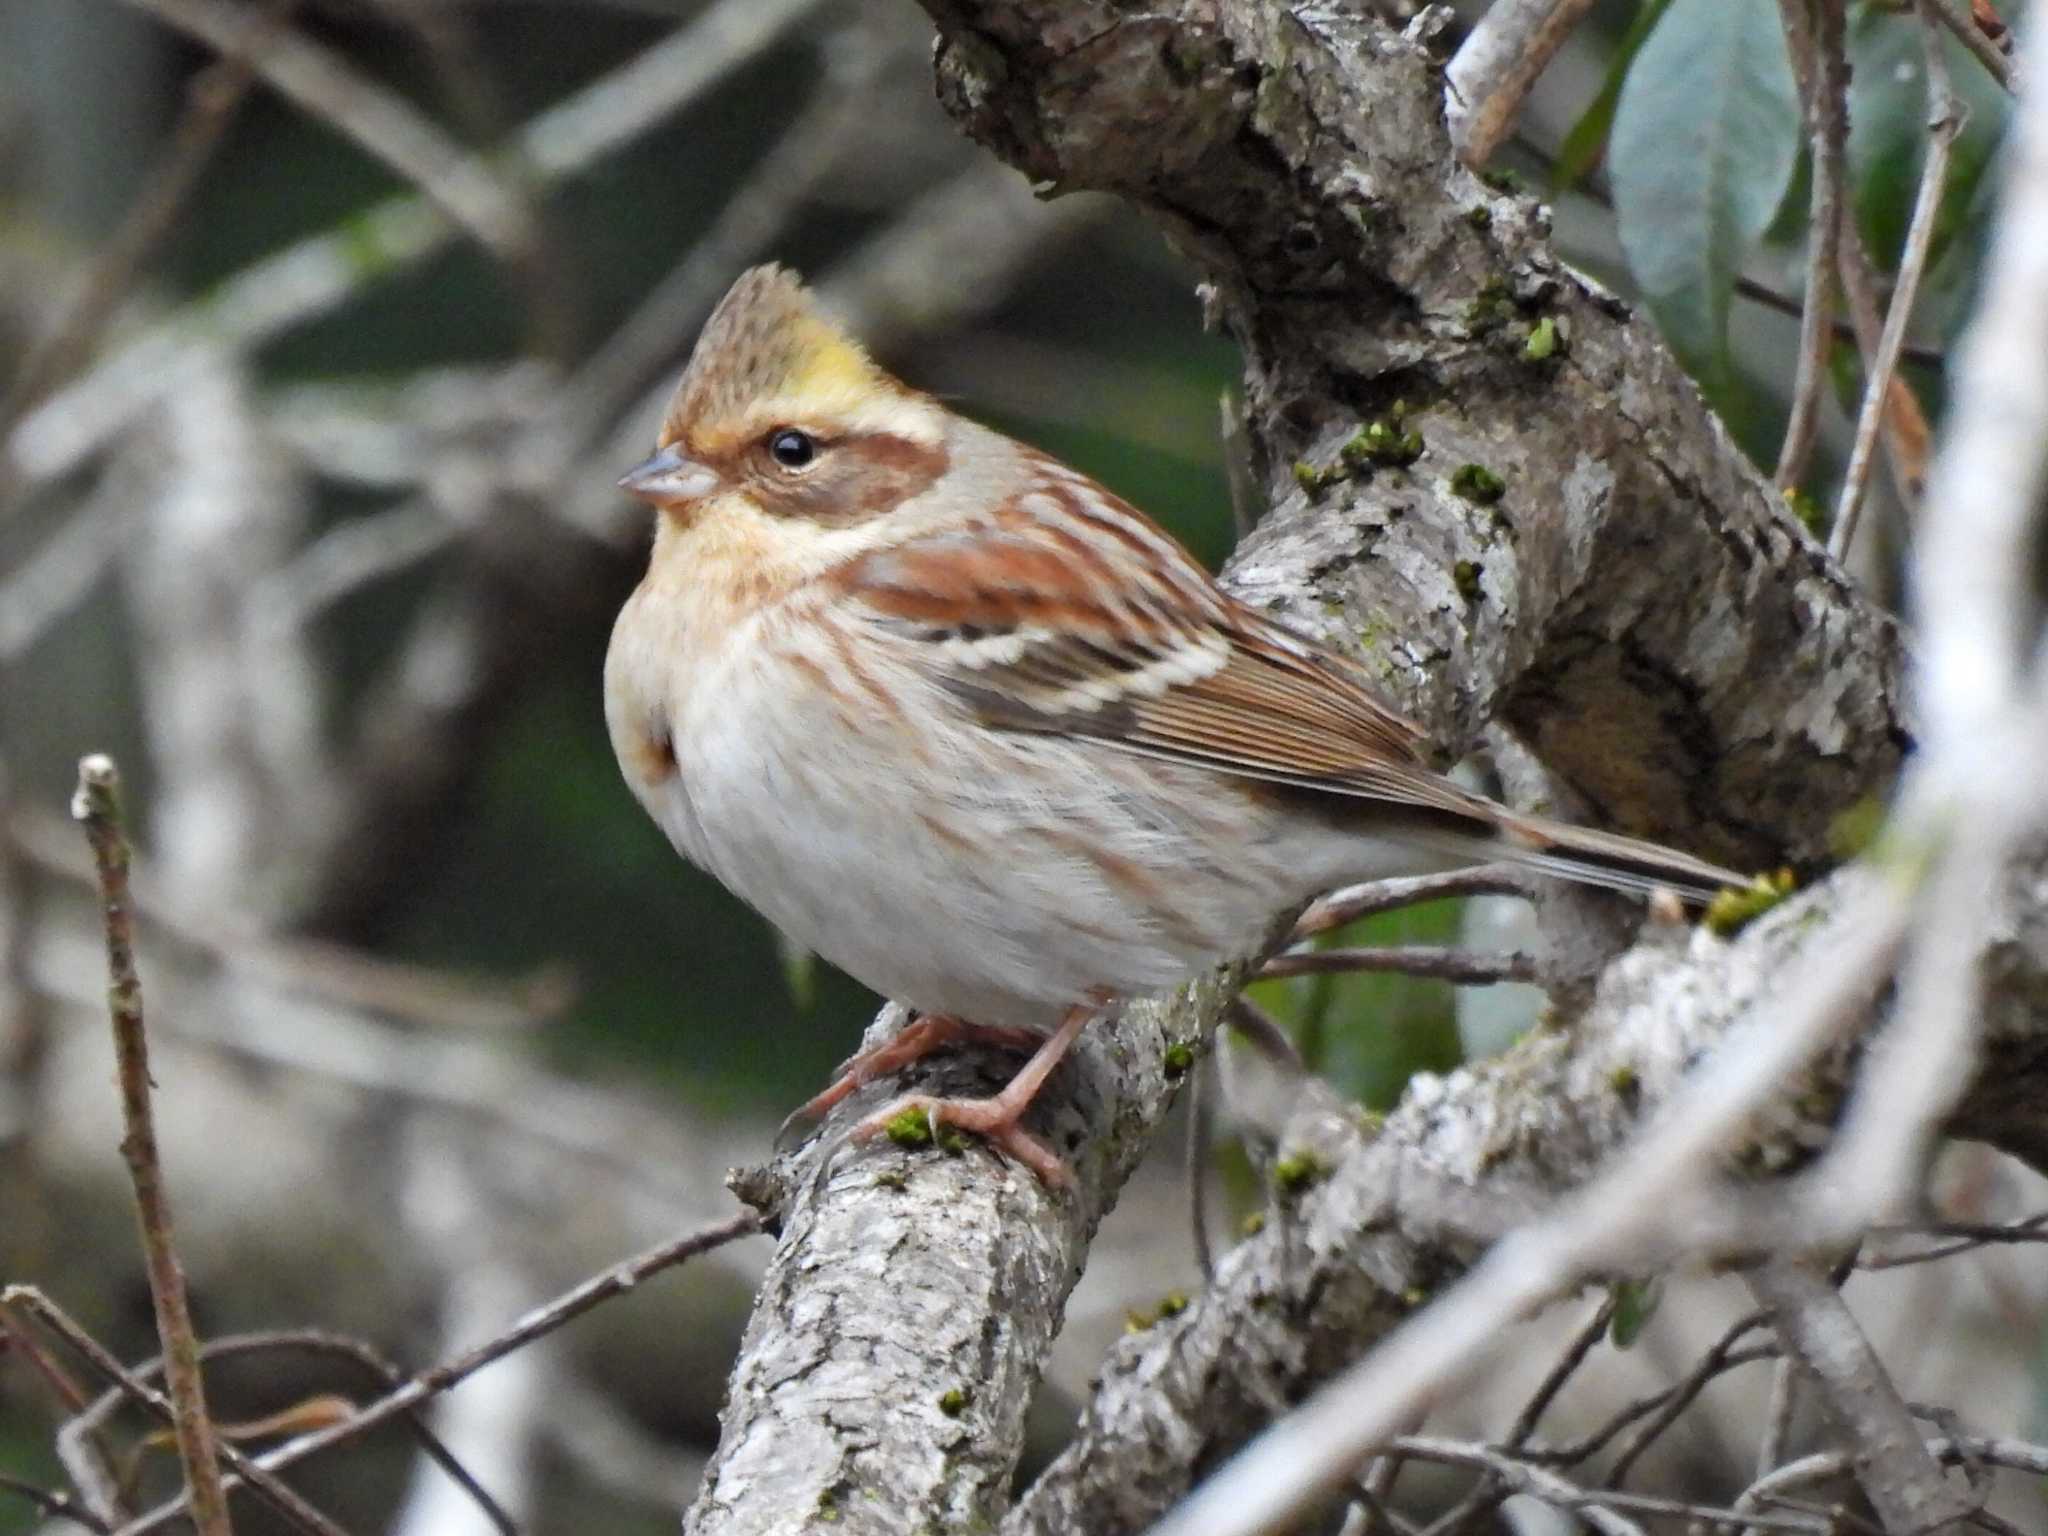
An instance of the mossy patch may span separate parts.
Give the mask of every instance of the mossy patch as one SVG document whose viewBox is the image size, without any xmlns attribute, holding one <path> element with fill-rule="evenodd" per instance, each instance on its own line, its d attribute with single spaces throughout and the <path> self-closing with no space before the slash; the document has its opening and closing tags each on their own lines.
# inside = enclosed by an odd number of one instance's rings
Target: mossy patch
<svg viewBox="0 0 2048 1536">
<path fill-rule="evenodd" d="M 1704 922 L 1710 931 L 1723 938 L 1732 937 L 1757 918 L 1781 903 L 1797 888 L 1796 878 L 1790 868 L 1754 876 L 1747 886 L 1726 888 L 1715 895 L 1706 908 Z"/>
<path fill-rule="evenodd" d="M 1278 1191 L 1289 1197 L 1299 1195 L 1327 1176 L 1329 1169 L 1314 1152 L 1303 1151 L 1280 1158 L 1272 1165 L 1272 1182 Z"/>
<path fill-rule="evenodd" d="M 1493 505 L 1505 495 L 1506 483 L 1502 477 L 1476 462 L 1459 465 L 1452 473 L 1449 483 L 1451 491 L 1461 498 L 1479 505 Z"/>
<path fill-rule="evenodd" d="M 1403 467 L 1416 461 L 1424 451 L 1425 443 L 1419 432 L 1411 429 L 1404 430 L 1396 419 L 1378 418 L 1368 422 L 1339 449 L 1340 457 L 1345 463 L 1355 466 L 1365 465 Z"/>
</svg>

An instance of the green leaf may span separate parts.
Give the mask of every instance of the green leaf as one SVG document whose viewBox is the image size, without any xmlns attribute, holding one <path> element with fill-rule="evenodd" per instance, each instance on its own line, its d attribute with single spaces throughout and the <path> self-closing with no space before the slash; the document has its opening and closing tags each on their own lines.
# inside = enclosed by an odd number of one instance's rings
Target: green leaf
<svg viewBox="0 0 2048 1536">
<path fill-rule="evenodd" d="M 1922 23 L 1916 15 L 1888 13 L 1866 6 L 1852 16 L 1846 40 L 1851 72 L 1847 153 L 1851 193 L 1861 229 L 1875 259 L 1885 270 L 1895 269 L 1912 212 L 1928 138 L 1926 76 Z M 1972 222 L 1988 215 L 1990 200 L 1981 196 L 1988 166 L 2003 136 L 2011 100 L 1958 41 L 1943 38 L 1950 76 L 1968 115 L 1953 149 L 1929 257 L 1931 269 Z"/>
<path fill-rule="evenodd" d="M 1645 1326 L 1655 1314 L 1661 1300 L 1661 1279 L 1654 1278 L 1647 1280 L 1626 1280 L 1615 1282 L 1609 1290 L 1614 1303 L 1609 1333 L 1611 1343 L 1617 1350 L 1627 1350 L 1636 1342 Z"/>
<path fill-rule="evenodd" d="M 1694 373 L 1709 377 L 1726 371 L 1726 315 L 1741 262 L 1771 223 L 1794 173 L 1800 145 L 1800 109 L 1775 0 L 1672 0 L 1628 71 L 1616 108 L 1609 155 L 1619 235 L 1631 273 L 1666 337 Z"/>
<path fill-rule="evenodd" d="M 1579 183 L 1600 160 L 1607 147 L 1617 103 L 1625 77 L 1644 42 L 1672 0 L 1644 0 L 1617 46 L 1598 94 L 1565 135 L 1550 175 L 1554 190 L 1567 191 Z"/>
</svg>

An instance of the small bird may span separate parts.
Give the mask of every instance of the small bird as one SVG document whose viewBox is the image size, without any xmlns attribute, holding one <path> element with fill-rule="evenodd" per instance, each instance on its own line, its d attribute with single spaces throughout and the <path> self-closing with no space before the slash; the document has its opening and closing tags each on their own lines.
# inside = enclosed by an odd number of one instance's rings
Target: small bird
<svg viewBox="0 0 2048 1536">
<path fill-rule="evenodd" d="M 1421 730 L 1382 702 L 1354 663 L 1229 596 L 1172 536 L 1106 488 L 1047 454 L 975 423 L 885 372 L 825 316 L 795 276 L 771 264 L 742 274 L 707 322 L 664 418 L 654 454 L 618 482 L 657 510 L 649 569 L 617 619 L 604 668 L 607 727 L 629 788 L 681 852 L 800 944 L 918 1014 L 897 1038 L 854 1058 L 806 1110 L 821 1114 L 856 1088 L 962 1038 L 1036 1050 L 1007 1088 L 989 1099 L 905 1098 L 863 1121 L 854 1134 L 871 1136 L 908 1108 L 984 1136 L 1055 1186 L 1065 1164 L 1019 1120 L 1086 1020 L 1123 1000 L 1164 990 L 1257 947 L 1279 914 L 1339 885 L 1505 859 L 1591 885 L 1704 900 L 1739 875 L 1655 844 L 1517 813 L 1431 770 Z"/>
</svg>

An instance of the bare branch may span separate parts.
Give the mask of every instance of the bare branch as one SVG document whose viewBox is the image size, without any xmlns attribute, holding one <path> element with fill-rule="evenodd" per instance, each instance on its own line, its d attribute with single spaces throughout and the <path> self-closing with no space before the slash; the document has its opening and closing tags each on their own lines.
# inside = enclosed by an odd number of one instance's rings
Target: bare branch
<svg viewBox="0 0 2048 1536">
<path fill-rule="evenodd" d="M 1520 1450 L 1533 1436 L 1544 1414 L 1606 1333 L 1616 1311 L 1616 1298 L 1610 1291 L 1598 1304 L 1586 1322 L 1574 1334 L 1566 1349 L 1517 1416 L 1503 1443 L 1511 1450 Z"/>
<path fill-rule="evenodd" d="M 1850 460 L 1836 509 L 1829 544 L 1831 554 L 1842 560 L 1852 545 L 1864 498 L 1889 391 L 1893 388 L 1900 350 L 1923 277 L 1947 177 L 1953 144 L 1964 123 L 1965 111 L 1953 88 L 1939 34 L 1922 1 L 1925 31 L 1929 109 L 1929 136 L 1920 183 L 1885 323 L 1875 355 L 1866 359 L 1868 372 Z"/>
<path fill-rule="evenodd" d="M 86 598 L 118 552 L 127 527 L 126 507 L 105 494 L 79 507 L 34 552 L 0 580 L 0 667 L 20 662 L 48 630 Z"/>
<path fill-rule="evenodd" d="M 87 1403 L 84 1392 L 52 1354 L 43 1340 L 16 1317 L 4 1299 L 0 1299 L 0 1338 L 25 1359 L 55 1395 L 69 1417 L 57 1435 L 54 1450 L 93 1521 L 110 1528 L 125 1523 L 129 1517 L 115 1470 L 116 1461 L 111 1446 L 95 1426 L 79 1426 L 78 1418 Z"/>
<path fill-rule="evenodd" d="M 1483 1470 L 1506 1491 L 1523 1492 L 1557 1509 L 1575 1511 L 1595 1530 L 1638 1529 L 1621 1517 L 1623 1510 L 1710 1526 L 1735 1523 L 1734 1512 L 1695 1502 L 1609 1490 L 1587 1490 L 1504 1451 L 1470 1443 L 1409 1435 L 1393 1440 L 1391 1448 L 1414 1459 Z M 1777 1515 L 1749 1517 L 1756 1526 L 1823 1535 L 1835 1529 L 1824 1516 Z"/>
<path fill-rule="evenodd" d="M 92 1531 L 104 1534 L 112 1530 L 112 1526 L 65 1493 L 46 1490 L 22 1478 L 0 1472 L 0 1491 L 15 1493 L 37 1507 L 49 1518 L 70 1521 Z"/>
<path fill-rule="evenodd" d="M 1828 381 L 1826 364 L 1833 338 L 1837 253 L 1844 206 L 1844 173 L 1847 120 L 1843 0 L 1780 0 L 1785 29 L 1805 97 L 1807 134 L 1811 148 L 1813 187 L 1807 237 L 1808 255 L 1795 380 L 1789 416 L 1773 483 L 1782 491 L 1796 487 L 1803 478 L 1818 431 L 1820 409 Z"/>
<path fill-rule="evenodd" d="M 1534 82 L 1592 5 L 1590 0 L 1497 0 L 1476 23 L 1446 69 L 1447 118 L 1454 147 L 1466 165 L 1481 168 L 1514 132 L 1521 107 Z"/>
<path fill-rule="evenodd" d="M 385 1388 L 396 1388 L 404 1382 L 400 1371 L 370 1346 L 361 1341 L 315 1329 L 289 1329 L 225 1336 L 207 1341 L 201 1348 L 201 1362 L 259 1354 L 302 1353 L 346 1360 Z M 423 1454 L 436 1463 L 478 1507 L 488 1521 L 505 1536 L 518 1536 L 512 1519 L 451 1452 L 416 1411 L 402 1416 Z M 97 1428 L 127 1395 L 125 1387 L 118 1383 L 77 1416 L 71 1427 Z M 134 1368 L 133 1377 L 144 1384 L 162 1373 L 164 1363 L 161 1357 Z M 244 1426 L 239 1433 L 246 1438 L 250 1430 Z"/>
<path fill-rule="evenodd" d="M 1352 972 L 1391 972 L 1470 985 L 1536 981 L 1540 973 L 1533 956 L 1520 953 L 1487 955 L 1450 947 L 1402 945 L 1398 946 L 1329 948 L 1287 952 L 1264 962 L 1257 974 L 1260 979 Z"/>
<path fill-rule="evenodd" d="M 1289 942 L 1309 938 L 1367 917 L 1433 901 L 1480 895 L 1531 897 L 1533 888 L 1527 873 L 1510 864 L 1488 864 L 1442 874 L 1382 880 L 1340 889 L 1315 900 L 1296 922 Z"/>
<path fill-rule="evenodd" d="M 2048 1447 L 2004 1437 L 1946 1436 L 1926 1440 L 1926 1451 L 1944 1464 L 1963 1465 L 1973 1461 L 2023 1471 L 2036 1476 L 2048 1474 Z M 1805 1457 L 1780 1468 L 1751 1485 L 1737 1502 L 1736 1508 L 1745 1512 L 1784 1496 L 1792 1490 L 1841 1477 L 1851 1470 L 1851 1458 L 1848 1452 L 1827 1452 Z"/>
<path fill-rule="evenodd" d="M 13 1284 L 0 1291 L 0 1306 L 14 1305 L 33 1316 L 81 1356 L 103 1378 L 164 1423 L 175 1428 L 179 1412 L 167 1396 L 139 1380 L 72 1319 L 34 1287 Z M 234 1473 L 219 1480 L 222 1491 L 230 1490 L 239 1480 L 246 1480 L 256 1495 L 294 1527 L 315 1536 L 347 1536 L 334 1523 L 279 1480 L 263 1471 L 231 1444 L 221 1440 L 215 1448 Z M 124 1531 L 133 1529 L 132 1523 L 121 1526 Z M 180 1508 L 188 1502 L 181 1497 Z"/>
<path fill-rule="evenodd" d="M 181 385 L 189 336 L 195 332 L 229 349 L 242 350 L 330 311 L 375 280 L 419 262 L 442 247 L 457 227 L 422 195 L 388 199 L 337 230 L 309 238 L 266 258 L 226 281 L 198 307 L 169 315 L 72 385 L 51 395 L 17 424 L 4 442 L 20 482 L 31 487 L 67 472 L 111 440 L 138 412 Z M 527 123 L 506 153 L 529 167 L 542 186 L 579 173 L 703 94 L 737 67 L 766 49 L 822 0 L 717 0 L 669 38 Z"/>
<path fill-rule="evenodd" d="M 245 59 L 265 82 L 390 168 L 493 254 L 515 268 L 525 260 L 535 237 L 532 214 L 517 186 L 505 180 L 494 165 L 469 154 L 399 95 L 357 72 L 340 56 L 270 16 L 253 15 L 216 0 L 128 0 L 165 23 L 211 46 L 226 57 Z"/>
<path fill-rule="evenodd" d="M 2015 70 L 2006 53 L 1977 23 L 1963 0 L 1927 0 L 1926 9 L 1972 53 L 1990 75 L 2010 94 L 2016 89 Z"/>
<path fill-rule="evenodd" d="M 1554 1472 L 1481 1447 L 1446 1440 L 1409 1435 L 1394 1440 L 1389 1448 L 1416 1459 L 1481 1469 L 1512 1491 L 1525 1492 L 1556 1508 L 1577 1512 L 1591 1528 L 1605 1536 L 1642 1536 L 1641 1528 L 1616 1512 L 1619 1507 L 1636 1501 L 1632 1495 L 1585 1491 Z M 1656 1512 L 1669 1514 L 1673 1510 L 1667 1504 Z"/>
<path fill-rule="evenodd" d="M 1641 1421 L 1641 1428 L 1623 1445 L 1608 1473 L 1608 1481 L 1616 1486 L 1625 1481 L 1637 1463 L 1698 1398 L 1704 1388 L 1732 1367 L 1777 1357 L 1775 1346 L 1740 1348 L 1743 1340 L 1763 1326 L 1763 1314 L 1752 1314 L 1731 1324 L 1685 1375 L 1669 1389 L 1642 1399 L 1615 1415 L 1603 1429 L 1555 1455 L 1575 1461 L 1596 1452 L 1604 1442 L 1632 1422 Z"/>
<path fill-rule="evenodd" d="M 555 1330 L 603 1302 L 631 1290 L 655 1274 L 762 1229 L 759 1214 L 747 1211 L 711 1226 L 695 1230 L 626 1261 L 582 1283 L 551 1302 L 526 1314 L 504 1331 L 451 1361 L 419 1373 L 336 1425 L 297 1438 L 253 1461 L 253 1470 L 235 1462 L 236 1473 L 223 1481 L 229 1489 L 253 1474 L 269 1474 L 356 1437 L 411 1410 L 500 1358 Z M 124 1536 L 142 1536 L 186 1515 L 186 1501 L 181 1498 L 159 1507 L 125 1529 Z"/>
<path fill-rule="evenodd" d="M 1947 1481 L 1883 1365 L 1832 1283 L 1811 1263 L 1784 1260 L 1767 1263 L 1750 1273 L 1750 1288 L 1772 1311 L 1774 1326 L 1787 1351 L 1811 1375 L 1830 1416 L 1849 1449 L 1858 1479 L 1885 1527 L 1894 1536 L 1915 1536 L 1965 1516 L 1973 1501 Z"/>
<path fill-rule="evenodd" d="M 176 1251 L 150 1105 L 151 1082 L 144 1028 L 142 991 L 136 971 L 132 900 L 129 891 L 129 851 L 119 800 L 119 778 L 112 760 L 100 755 L 81 760 L 73 814 L 84 826 L 96 859 L 109 971 L 109 997 L 125 1131 L 121 1147 L 133 1184 L 158 1333 L 163 1347 L 177 1443 L 194 1523 L 201 1536 L 228 1536 L 231 1531 L 182 1270 Z"/>
<path fill-rule="evenodd" d="M 188 88 L 185 108 L 172 132 L 170 145 L 149 186 L 132 204 L 115 233 L 103 243 L 93 267 L 54 330 L 28 352 L 0 404 L 0 441 L 4 441 L 25 412 L 53 386 L 69 377 L 92 348 L 148 257 L 174 226 L 235 115 L 255 75 L 245 45 L 225 50 L 215 67 L 196 76 Z M 254 18 L 239 40 L 246 45 L 276 16 Z M 0 657 L 6 654 L 5 639 L 0 639 Z M 280 0 L 279 10 L 297 1 Z"/>
</svg>

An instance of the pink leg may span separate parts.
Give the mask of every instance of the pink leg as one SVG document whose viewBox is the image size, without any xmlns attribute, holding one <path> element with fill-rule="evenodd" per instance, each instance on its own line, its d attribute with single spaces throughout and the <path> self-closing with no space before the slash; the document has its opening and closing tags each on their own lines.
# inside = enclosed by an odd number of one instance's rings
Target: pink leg
<svg viewBox="0 0 2048 1536">
<path fill-rule="evenodd" d="M 1022 1128 L 1021 1118 L 1084 1026 L 1100 1009 L 1098 1004 L 1072 1007 L 1053 1034 L 1046 1038 L 1029 1061 L 1000 1093 L 985 1099 L 943 1098 L 921 1094 L 906 1095 L 861 1122 L 851 1134 L 857 1139 L 867 1139 L 883 1132 L 890 1122 L 907 1112 L 923 1112 L 935 1134 L 941 1125 L 951 1125 L 981 1134 L 1009 1156 L 1031 1168 L 1045 1184 L 1058 1189 L 1072 1181 L 1064 1162 L 1041 1141 Z"/>
<path fill-rule="evenodd" d="M 1039 1048 L 1044 1037 L 1032 1031 L 971 1024 L 946 1014 L 923 1014 L 889 1040 L 853 1056 L 841 1065 L 831 1085 L 792 1113 L 787 1124 L 801 1118 L 820 1118 L 858 1089 L 887 1074 L 898 1071 L 951 1044 L 962 1041 L 998 1048 L 1030 1052 Z"/>
</svg>

